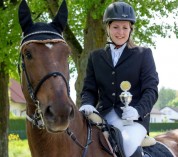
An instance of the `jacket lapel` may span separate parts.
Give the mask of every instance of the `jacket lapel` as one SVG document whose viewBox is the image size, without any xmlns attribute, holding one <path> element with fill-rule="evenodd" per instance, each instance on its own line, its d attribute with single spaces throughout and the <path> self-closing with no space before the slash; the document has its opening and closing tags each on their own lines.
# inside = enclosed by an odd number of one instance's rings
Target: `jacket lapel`
<svg viewBox="0 0 178 157">
<path fill-rule="evenodd" d="M 116 67 L 123 63 L 127 58 L 133 54 L 131 50 L 131 49 L 128 48 L 128 46 L 126 46 L 122 54 L 117 63 L 115 67 Z"/>
<path fill-rule="evenodd" d="M 101 55 L 106 63 L 112 68 L 114 68 L 111 54 L 111 50 L 108 44 L 104 49 L 104 50 L 101 54 Z M 128 48 L 128 46 L 126 46 L 123 52 L 116 65 L 115 68 L 117 67 L 124 62 L 127 58 L 133 54 L 131 49 Z"/>
<path fill-rule="evenodd" d="M 101 54 L 101 56 L 108 65 L 112 68 L 114 68 L 112 59 L 111 52 L 109 45 L 107 45 L 104 49 L 104 50 Z"/>
</svg>

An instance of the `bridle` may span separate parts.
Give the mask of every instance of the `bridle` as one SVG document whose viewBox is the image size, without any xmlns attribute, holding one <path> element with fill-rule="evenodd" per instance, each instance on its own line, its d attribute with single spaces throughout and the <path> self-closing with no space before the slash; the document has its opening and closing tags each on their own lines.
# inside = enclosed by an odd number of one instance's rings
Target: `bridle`
<svg viewBox="0 0 178 157">
<path fill-rule="evenodd" d="M 42 112 L 40 108 L 40 103 L 38 99 L 37 98 L 37 94 L 40 88 L 43 84 L 45 82 L 51 77 L 55 77 L 60 76 L 64 81 L 67 89 L 67 93 L 69 97 L 70 95 L 70 93 L 69 84 L 67 80 L 64 75 L 60 72 L 59 71 L 51 72 L 42 77 L 41 79 L 36 86 L 37 87 L 33 87 L 30 80 L 29 76 L 27 72 L 26 67 L 24 60 L 24 58 L 21 51 L 21 53 L 20 54 L 18 67 L 19 77 L 21 74 L 21 69 L 22 69 L 23 72 L 27 83 L 27 89 L 30 96 L 30 97 L 34 103 L 36 107 L 35 112 L 34 114 L 30 116 L 27 113 L 26 115 L 27 119 L 35 126 L 40 129 L 45 129 L 45 124 L 43 118 Z M 29 41 L 27 42 L 22 44 L 23 46 L 28 43 L 32 42 L 35 42 L 34 41 Z M 58 40 L 66 43 L 63 39 Z M 21 40 L 23 41 L 26 37 L 25 37 Z M 39 41 L 35 41 L 37 44 L 38 42 Z M 20 60 L 21 62 L 21 67 L 20 66 Z M 39 33 L 44 33 L 45 32 L 41 32 Z M 39 32 L 37 32 L 38 35 Z M 41 43 L 40 41 L 39 43 Z"/>
<path fill-rule="evenodd" d="M 69 84 L 67 80 L 64 75 L 60 72 L 57 71 L 46 74 L 38 83 L 35 88 L 32 85 L 29 76 L 27 72 L 24 60 L 24 58 L 21 51 L 19 59 L 18 70 L 19 76 L 21 76 L 21 68 L 22 70 L 23 71 L 27 84 L 28 92 L 30 96 L 36 107 L 35 112 L 32 116 L 28 116 L 30 115 L 26 114 L 27 119 L 35 126 L 40 129 L 45 129 L 45 125 L 42 112 L 40 108 L 40 103 L 38 99 L 37 98 L 37 94 L 40 88 L 46 80 L 47 80 L 51 77 L 55 77 L 59 76 L 64 80 L 67 90 L 68 97 L 70 94 Z M 84 146 L 82 146 L 75 136 L 73 132 L 72 133 L 68 127 L 66 131 L 66 132 L 77 145 L 84 150 L 82 156 L 83 157 L 85 157 L 87 153 L 88 147 L 92 142 L 91 140 L 92 138 L 92 131 L 90 123 L 87 120 L 87 138 L 86 145 Z M 29 40 L 28 43 L 30 43 Z M 24 43 L 23 45 L 25 45 Z M 21 64 L 20 63 L 21 60 Z M 21 65 L 21 67 L 19 66 Z"/>
<path fill-rule="evenodd" d="M 51 77 L 55 77 L 59 76 L 64 80 L 67 90 L 68 96 L 70 95 L 69 86 L 67 81 L 63 74 L 60 72 L 53 72 L 49 73 L 46 75 L 40 80 L 35 88 L 33 88 L 28 75 L 25 64 L 22 59 L 22 69 L 24 73 L 26 79 L 28 91 L 30 96 L 36 107 L 35 113 L 31 116 L 28 116 L 28 114 L 26 114 L 27 118 L 30 122 L 32 122 L 33 125 L 38 127 L 40 129 L 45 129 L 45 126 L 43 118 L 42 112 L 40 108 L 40 103 L 36 96 L 40 88 L 43 84 L 46 81 Z"/>
<path fill-rule="evenodd" d="M 46 81 L 51 77 L 55 77 L 60 76 L 64 81 L 67 89 L 68 97 L 70 94 L 70 92 L 68 83 L 64 75 L 60 72 L 52 72 L 47 74 L 40 80 L 35 88 L 32 85 L 29 78 L 24 61 L 23 62 L 23 57 L 20 58 L 22 58 L 22 62 L 21 66 L 24 73 L 25 79 L 26 79 L 28 92 L 30 96 L 36 107 L 35 113 L 31 116 L 28 116 L 26 113 L 27 119 L 31 122 L 32 122 L 33 125 L 38 127 L 40 129 L 45 129 L 45 126 L 43 118 L 42 112 L 40 108 L 40 103 L 36 96 L 40 88 L 43 84 Z"/>
</svg>

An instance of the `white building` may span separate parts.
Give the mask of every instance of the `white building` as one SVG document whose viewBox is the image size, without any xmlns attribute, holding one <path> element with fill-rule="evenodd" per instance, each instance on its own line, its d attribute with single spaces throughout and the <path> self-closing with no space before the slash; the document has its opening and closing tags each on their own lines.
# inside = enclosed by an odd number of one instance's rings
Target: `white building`
<svg viewBox="0 0 178 157">
<path fill-rule="evenodd" d="M 26 101 L 23 94 L 21 89 L 21 85 L 16 81 L 12 79 L 10 81 L 9 92 L 10 90 L 10 110 L 14 115 L 19 116 L 25 116 L 26 112 Z"/>
<path fill-rule="evenodd" d="M 165 114 L 160 112 L 159 109 L 153 108 L 150 114 L 150 123 L 160 123 L 164 122 L 164 120 Z"/>
<path fill-rule="evenodd" d="M 164 120 L 167 122 L 174 122 L 178 120 L 178 107 L 165 107 L 161 109 L 160 112 L 164 114 Z"/>
</svg>

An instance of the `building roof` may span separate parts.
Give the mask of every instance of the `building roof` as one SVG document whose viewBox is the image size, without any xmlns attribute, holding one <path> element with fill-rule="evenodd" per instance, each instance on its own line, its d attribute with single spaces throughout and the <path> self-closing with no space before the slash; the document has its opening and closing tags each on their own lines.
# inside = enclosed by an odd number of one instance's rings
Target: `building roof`
<svg viewBox="0 0 178 157">
<path fill-rule="evenodd" d="M 160 115 L 165 113 L 161 113 L 159 109 L 155 108 L 153 108 L 151 112 L 151 114 L 159 114 Z"/>
<path fill-rule="evenodd" d="M 172 109 L 177 112 L 178 112 L 178 107 L 169 107 Z"/>
<path fill-rule="evenodd" d="M 172 109 L 173 110 L 177 112 L 178 112 L 178 107 L 175 107 L 167 106 L 161 109 L 162 110 L 166 108 Z"/>
<path fill-rule="evenodd" d="M 9 86 L 10 92 L 10 97 L 11 101 L 15 102 L 16 103 L 20 103 L 25 104 L 26 102 L 26 101 L 22 92 L 20 83 L 19 83 L 13 79 L 11 79 L 10 82 L 10 88 Z"/>
</svg>

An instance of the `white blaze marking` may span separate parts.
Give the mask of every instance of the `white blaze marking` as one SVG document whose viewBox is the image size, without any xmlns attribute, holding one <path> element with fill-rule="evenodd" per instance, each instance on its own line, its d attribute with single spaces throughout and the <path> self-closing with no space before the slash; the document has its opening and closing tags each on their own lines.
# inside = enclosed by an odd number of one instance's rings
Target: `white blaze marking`
<svg viewBox="0 0 178 157">
<path fill-rule="evenodd" d="M 52 45 L 54 44 L 48 43 L 44 45 L 50 49 L 54 46 Z"/>
</svg>

